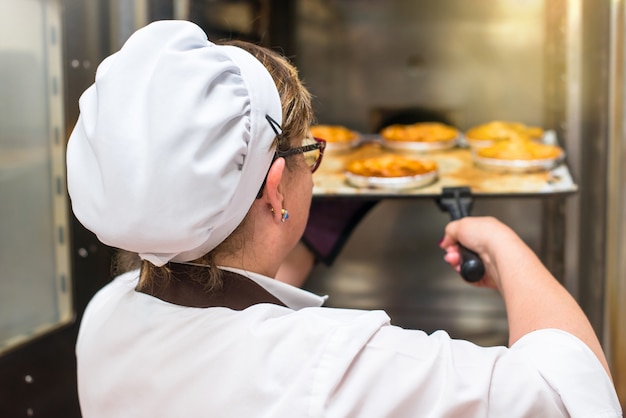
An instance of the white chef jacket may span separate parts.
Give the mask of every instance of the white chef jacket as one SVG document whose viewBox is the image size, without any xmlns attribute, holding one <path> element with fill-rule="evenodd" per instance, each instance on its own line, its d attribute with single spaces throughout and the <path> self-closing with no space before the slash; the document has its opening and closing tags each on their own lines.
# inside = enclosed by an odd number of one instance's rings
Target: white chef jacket
<svg viewBox="0 0 626 418">
<path fill-rule="evenodd" d="M 178 306 L 136 291 L 138 271 L 123 274 L 99 291 L 85 311 L 76 345 L 79 399 L 84 417 L 237 417 L 373 417 L 621 417 L 621 410 L 613 385 L 600 363 L 587 346 L 574 336 L 559 330 L 549 329 L 532 332 L 510 347 L 481 347 L 466 341 L 451 339 L 443 330 L 430 334 L 393 326 L 385 312 L 320 307 L 325 299 L 280 282 L 251 273 L 230 269 L 251 278 L 287 305 L 256 304 L 240 312 L 222 307 L 198 308 Z"/>
</svg>

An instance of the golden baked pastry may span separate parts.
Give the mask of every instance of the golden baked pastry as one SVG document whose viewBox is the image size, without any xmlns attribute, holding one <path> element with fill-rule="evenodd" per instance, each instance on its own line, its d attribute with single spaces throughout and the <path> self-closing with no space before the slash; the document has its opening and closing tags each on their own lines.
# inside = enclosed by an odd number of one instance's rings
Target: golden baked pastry
<svg viewBox="0 0 626 418">
<path fill-rule="evenodd" d="M 423 122 L 407 125 L 396 124 L 388 126 L 382 129 L 380 133 L 383 138 L 388 141 L 428 142 L 449 141 L 455 139 L 458 135 L 458 130 L 442 123 L 434 122 Z"/>
<path fill-rule="evenodd" d="M 465 134 L 466 138 L 470 141 L 474 140 L 491 141 L 497 141 L 510 139 L 512 135 L 517 134 L 528 138 L 529 139 L 540 139 L 544 133 L 543 129 L 539 127 L 530 126 L 517 122 L 493 121 L 469 129 Z"/>
<path fill-rule="evenodd" d="M 434 161 L 426 160 L 418 160 L 396 155 L 386 155 L 381 157 L 376 157 L 354 160 L 347 165 L 347 171 L 358 176 L 373 177 L 386 177 L 384 178 L 414 176 L 429 173 L 437 170 L 437 165 Z"/>
<path fill-rule="evenodd" d="M 510 160 L 538 160 L 559 159 L 563 154 L 563 150 L 557 146 L 538 143 L 518 136 L 511 139 L 498 142 L 491 146 L 480 148 L 475 153 L 480 157 L 493 159 Z"/>
<path fill-rule="evenodd" d="M 310 129 L 313 136 L 323 139 L 330 143 L 341 143 L 350 142 L 358 138 L 358 134 L 357 133 L 343 126 L 337 125 L 313 125 Z"/>
</svg>

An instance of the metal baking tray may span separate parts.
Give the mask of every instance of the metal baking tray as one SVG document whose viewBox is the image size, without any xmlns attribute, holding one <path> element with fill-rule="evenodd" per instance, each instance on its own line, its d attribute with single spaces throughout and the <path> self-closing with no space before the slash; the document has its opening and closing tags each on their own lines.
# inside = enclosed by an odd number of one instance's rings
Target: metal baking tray
<svg viewBox="0 0 626 418">
<path fill-rule="evenodd" d="M 438 170 L 436 179 L 430 183 L 411 188 L 402 188 L 376 187 L 370 184 L 355 186 L 349 183 L 346 173 L 346 166 L 352 160 L 393 154 L 414 157 L 414 151 L 398 150 L 391 150 L 383 146 L 381 141 L 364 141 L 358 146 L 346 152 L 325 154 L 322 164 L 313 176 L 314 184 L 313 194 L 315 198 L 332 197 L 361 198 L 410 197 L 418 198 L 440 196 L 443 188 L 465 186 L 470 187 L 473 195 L 500 197 L 521 196 L 534 197 L 566 195 L 577 192 L 578 187 L 574 182 L 565 161 L 557 161 L 552 168 L 542 167 L 542 170 L 527 172 L 502 172 L 486 169 L 473 162 L 471 149 L 459 147 L 443 150 L 432 151 L 428 153 L 428 159 L 436 161 Z"/>
</svg>

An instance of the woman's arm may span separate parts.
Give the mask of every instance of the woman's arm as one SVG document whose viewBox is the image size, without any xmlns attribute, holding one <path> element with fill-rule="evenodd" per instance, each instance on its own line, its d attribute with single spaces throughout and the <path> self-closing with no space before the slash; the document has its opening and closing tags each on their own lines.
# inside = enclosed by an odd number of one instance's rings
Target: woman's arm
<svg viewBox="0 0 626 418">
<path fill-rule="evenodd" d="M 538 329 L 555 328 L 569 332 L 584 342 L 594 353 L 610 376 L 608 365 L 600 344 L 587 318 L 575 300 L 545 267 L 534 253 L 513 230 L 494 218 L 488 217 L 469 217 L 449 223 L 440 246 L 446 250 L 445 260 L 458 270 L 460 259 L 458 251 L 458 242 L 478 253 L 485 264 L 486 273 L 482 280 L 476 283 L 477 286 L 490 287 L 499 290 L 505 302 L 508 317 L 509 331 L 509 345 L 513 344 L 523 336 Z"/>
</svg>

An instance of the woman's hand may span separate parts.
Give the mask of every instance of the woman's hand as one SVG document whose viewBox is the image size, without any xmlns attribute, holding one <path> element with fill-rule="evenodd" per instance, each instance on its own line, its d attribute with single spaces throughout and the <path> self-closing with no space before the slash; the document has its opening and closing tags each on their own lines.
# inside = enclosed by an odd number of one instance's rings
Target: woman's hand
<svg viewBox="0 0 626 418">
<path fill-rule="evenodd" d="M 445 235 L 439 246 L 446 251 L 444 258 L 456 271 L 460 272 L 461 257 L 459 251 L 459 243 L 478 254 L 482 260 L 485 267 L 485 274 L 481 280 L 473 284 L 477 286 L 501 289 L 501 280 L 497 262 L 500 254 L 507 252 L 531 251 L 510 228 L 493 217 L 467 217 L 459 220 L 450 222 L 445 229 Z"/>
</svg>

